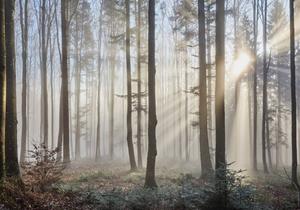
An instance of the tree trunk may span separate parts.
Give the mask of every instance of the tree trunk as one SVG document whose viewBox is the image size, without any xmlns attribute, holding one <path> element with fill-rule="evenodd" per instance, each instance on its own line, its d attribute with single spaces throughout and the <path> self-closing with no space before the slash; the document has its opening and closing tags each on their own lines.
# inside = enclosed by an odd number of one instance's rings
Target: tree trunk
<svg viewBox="0 0 300 210">
<path fill-rule="evenodd" d="M 198 0 L 198 16 L 199 32 L 198 36 L 199 46 L 199 119 L 200 133 L 199 138 L 200 144 L 201 166 L 201 170 L 202 176 L 206 176 L 208 172 L 212 170 L 212 164 L 210 158 L 207 125 L 207 87 L 206 64 L 206 50 L 205 27 L 205 5 L 204 0 Z"/>
<path fill-rule="evenodd" d="M 148 49 L 149 50 L 148 54 L 148 85 L 149 101 L 148 136 L 148 148 L 147 165 L 146 172 L 145 187 L 153 188 L 157 186 L 155 179 L 155 163 L 157 154 L 156 135 L 156 127 L 157 123 L 156 110 L 156 104 L 155 81 L 155 75 L 156 71 L 155 62 L 155 0 L 149 0 L 149 12 L 148 16 L 149 22 Z"/>
<path fill-rule="evenodd" d="M 63 161 L 66 162 L 70 162 L 69 140 L 69 106 L 68 85 L 68 42 L 69 28 L 69 24 L 67 19 L 68 15 L 68 0 L 61 0 L 61 9 L 62 31 L 62 87 L 61 85 L 62 91 L 62 114 L 63 128 L 62 132 L 63 138 Z"/>
<path fill-rule="evenodd" d="M 101 99 L 100 101 L 101 93 L 101 79 L 102 59 L 101 55 L 102 56 L 101 52 L 102 48 L 102 24 L 103 4 L 103 0 L 102 0 L 100 4 L 101 5 L 99 19 L 99 31 L 98 38 L 99 36 L 98 45 L 98 79 L 97 102 L 97 122 L 96 141 L 96 155 L 95 160 L 98 161 L 100 160 L 101 154 L 101 145 L 100 147 L 101 141 Z"/>
<path fill-rule="evenodd" d="M 215 157 L 216 171 L 215 175 L 216 181 L 216 187 L 219 192 L 226 192 L 226 184 L 224 184 L 226 177 L 225 171 L 226 167 L 225 144 L 225 104 L 224 100 L 225 88 L 225 13 L 224 9 L 225 5 L 225 1 L 221 0 L 217 0 L 216 3 L 216 46 L 218 46 L 218 50 L 216 52 L 216 93 L 215 104 L 216 126 L 216 148 Z M 219 202 L 222 207 L 226 206 L 226 195 L 222 194 L 220 196 L 220 202 Z"/>
<path fill-rule="evenodd" d="M 292 120 L 291 124 L 292 128 L 291 133 L 292 131 L 291 145 L 292 143 L 292 184 L 296 185 L 298 189 L 298 191 L 300 187 L 298 182 L 297 173 L 297 115 L 296 111 L 297 107 L 296 94 L 296 76 L 295 55 L 295 32 L 294 11 L 294 0 L 290 0 L 290 54 L 291 86 L 291 95 L 292 105 L 291 110 L 292 110 L 291 114 Z"/>
<path fill-rule="evenodd" d="M 142 92 L 141 87 L 141 1 L 139 0 L 138 2 L 137 21 L 137 47 L 137 89 L 138 93 L 137 104 L 137 151 L 138 163 L 138 167 L 141 168 L 143 167 L 142 160 L 142 146 L 141 142 L 142 134 L 141 116 L 142 112 L 141 97 Z"/>
<path fill-rule="evenodd" d="M 46 23 L 46 0 L 42 0 L 41 11 L 41 59 L 41 89 L 41 107 L 42 105 L 41 112 L 41 121 L 42 129 L 41 127 L 42 133 L 42 142 L 47 148 L 48 146 L 48 103 L 47 82 L 47 44 Z"/>
<path fill-rule="evenodd" d="M 22 39 L 22 91 L 22 123 L 21 140 L 21 144 L 20 161 L 21 163 L 25 161 L 26 151 L 26 140 L 27 122 L 27 118 L 26 114 L 27 108 L 26 96 L 27 92 L 27 67 L 28 47 L 28 0 L 25 0 L 24 5 L 24 10 L 23 8 L 23 4 L 21 0 L 19 1 L 20 11 L 20 20 Z"/>
<path fill-rule="evenodd" d="M 256 60 L 257 56 L 257 0 L 254 0 L 253 3 L 253 22 L 254 42 L 254 50 L 253 48 L 254 54 L 254 60 L 253 87 L 253 170 L 256 171 L 257 171 L 257 58 Z"/>
<path fill-rule="evenodd" d="M 262 157 L 264 172 L 267 173 L 268 173 L 268 171 L 266 159 L 266 130 L 267 110 L 267 75 L 268 77 L 267 68 L 267 56 L 266 52 L 267 48 L 267 0 L 265 0 L 264 10 L 263 33 L 263 111 L 262 116 L 263 114 L 262 121 Z"/>
<path fill-rule="evenodd" d="M 6 175 L 9 177 L 19 177 L 20 175 L 19 167 L 18 163 L 17 146 L 17 122 L 16 99 L 16 79 L 15 56 L 15 39 L 14 20 L 15 0 L 5 0 L 5 24 L 6 46 L 6 69 L 7 67 L 6 82 L 7 80 L 6 87 L 7 92 L 6 95 L 6 115 L 5 138 L 5 148 L 6 170 Z"/>
<path fill-rule="evenodd" d="M 5 147 L 4 149 L 5 141 L 5 118 L 6 106 L 5 102 L 6 92 L 6 66 L 5 53 L 6 55 L 5 48 L 5 15 L 4 0 L 0 0 L 0 100 L 1 98 L 0 105 L 0 183 L 5 174 L 5 166 L 4 168 L 5 160 Z"/>
<path fill-rule="evenodd" d="M 132 94 L 131 73 L 131 65 L 130 44 L 130 0 L 126 0 L 126 57 L 127 77 L 127 140 L 129 156 L 131 170 L 136 170 L 136 168 L 137 168 L 135 159 L 133 143 L 132 136 Z"/>
</svg>

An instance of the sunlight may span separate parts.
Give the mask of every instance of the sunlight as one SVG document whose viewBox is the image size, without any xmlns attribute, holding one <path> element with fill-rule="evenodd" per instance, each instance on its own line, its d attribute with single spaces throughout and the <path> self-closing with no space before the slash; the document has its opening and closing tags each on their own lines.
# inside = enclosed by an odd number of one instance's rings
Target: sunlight
<svg viewBox="0 0 300 210">
<path fill-rule="evenodd" d="M 235 79 L 238 79 L 242 74 L 248 70 L 248 68 L 252 61 L 252 58 L 249 53 L 248 53 L 244 51 L 240 52 L 236 60 L 233 62 L 232 67 L 232 74 Z"/>
</svg>

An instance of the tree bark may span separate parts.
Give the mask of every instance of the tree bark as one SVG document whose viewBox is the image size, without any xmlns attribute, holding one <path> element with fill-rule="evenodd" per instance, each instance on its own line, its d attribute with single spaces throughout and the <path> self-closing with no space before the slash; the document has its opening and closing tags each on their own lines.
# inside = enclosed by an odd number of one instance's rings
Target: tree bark
<svg viewBox="0 0 300 210">
<path fill-rule="evenodd" d="M 4 1 L 6 0 L 0 0 L 0 181 L 1 181 L 5 174 L 5 143 L 5 118 L 6 106 L 5 102 L 6 92 L 6 65 L 5 38 L 5 10 Z"/>
<path fill-rule="evenodd" d="M 7 92 L 6 97 L 6 110 L 5 143 L 5 148 L 6 170 L 6 175 L 9 177 L 19 177 L 20 175 L 19 167 L 18 163 L 17 146 L 17 122 L 16 99 L 16 85 L 15 48 L 15 39 L 14 20 L 15 0 L 5 0 L 5 24 L 6 46 L 6 66 L 7 70 L 6 77 L 6 88 Z"/>
<path fill-rule="evenodd" d="M 62 31 L 62 87 L 61 85 L 62 91 L 62 112 L 63 130 L 62 135 L 63 133 L 63 161 L 66 162 L 70 162 L 69 138 L 69 106 L 68 85 L 68 44 L 69 28 L 69 24 L 67 19 L 68 17 L 68 0 L 61 0 L 61 9 Z"/>
<path fill-rule="evenodd" d="M 199 121 L 200 133 L 199 138 L 200 144 L 201 166 L 201 170 L 202 176 L 206 176 L 212 169 L 212 164 L 210 158 L 207 125 L 207 89 L 206 56 L 206 50 L 205 27 L 205 5 L 204 0 L 198 0 L 198 16 L 199 32 L 198 36 L 199 46 L 199 99 Z"/>
<path fill-rule="evenodd" d="M 267 51 L 266 53 L 267 47 L 267 0 L 265 0 L 264 10 L 263 23 L 263 111 L 262 116 L 263 114 L 262 121 L 262 157 L 264 172 L 267 173 L 268 173 L 268 169 L 266 159 L 266 130 L 267 110 L 267 75 L 268 77 L 267 68 Z"/>
<path fill-rule="evenodd" d="M 291 82 L 291 100 L 292 105 L 291 110 L 292 110 L 291 115 L 292 120 L 291 123 L 292 128 L 291 126 L 292 139 L 291 137 L 292 143 L 291 141 L 292 147 L 292 184 L 296 185 L 298 189 L 298 191 L 300 187 L 298 182 L 297 173 L 297 111 L 296 90 L 296 76 L 295 55 L 295 31 L 294 10 L 294 0 L 290 0 L 290 53 L 290 60 Z"/>
<path fill-rule="evenodd" d="M 149 21 L 148 42 L 148 82 L 149 104 L 148 127 L 148 148 L 147 165 L 146 172 L 145 187 L 152 188 L 158 187 L 155 180 L 155 165 L 157 153 L 156 136 L 156 127 L 157 123 L 156 110 L 156 104 L 155 81 L 155 75 L 156 71 L 155 62 L 155 0 L 149 0 L 149 11 L 148 17 Z"/>
<path fill-rule="evenodd" d="M 126 57 L 127 77 L 127 140 L 129 156 L 131 170 L 136 170 L 136 168 L 137 168 L 135 159 L 133 143 L 132 136 L 132 94 L 131 73 L 131 63 L 130 42 L 130 0 L 126 0 Z"/>
<path fill-rule="evenodd" d="M 25 0 L 24 5 L 24 10 L 23 8 L 23 4 L 21 0 L 19 0 L 20 14 L 20 22 L 22 38 L 22 122 L 21 141 L 20 162 L 24 162 L 26 157 L 26 144 L 27 138 L 26 140 L 27 122 L 27 117 L 26 113 L 27 109 L 27 100 L 26 102 L 27 94 L 27 68 L 28 48 L 28 0 Z"/>
<path fill-rule="evenodd" d="M 138 93 L 137 104 L 137 151 L 138 163 L 138 167 L 141 168 L 143 167 L 142 160 L 142 146 L 141 142 L 142 134 L 141 116 L 142 112 L 141 97 L 142 92 L 141 87 L 141 0 L 138 0 L 137 22 L 137 69 L 137 89 Z"/>
</svg>

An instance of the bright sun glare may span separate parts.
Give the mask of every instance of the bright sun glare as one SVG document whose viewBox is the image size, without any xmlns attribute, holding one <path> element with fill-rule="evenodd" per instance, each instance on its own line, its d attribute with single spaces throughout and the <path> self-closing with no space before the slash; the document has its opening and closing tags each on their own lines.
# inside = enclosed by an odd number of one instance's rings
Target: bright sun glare
<svg viewBox="0 0 300 210">
<path fill-rule="evenodd" d="M 232 65 L 232 69 L 233 75 L 235 78 L 238 78 L 241 74 L 245 72 L 251 63 L 252 59 L 249 53 L 244 52 L 240 52 L 237 58 Z"/>
</svg>

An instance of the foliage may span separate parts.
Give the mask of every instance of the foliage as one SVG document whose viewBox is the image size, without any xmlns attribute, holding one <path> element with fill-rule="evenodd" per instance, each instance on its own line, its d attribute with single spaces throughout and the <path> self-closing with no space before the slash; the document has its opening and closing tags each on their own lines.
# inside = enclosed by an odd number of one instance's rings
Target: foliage
<svg viewBox="0 0 300 210">
<path fill-rule="evenodd" d="M 65 169 L 65 164 L 61 163 L 62 162 L 57 161 L 57 155 L 59 151 L 58 149 L 52 150 L 48 149 L 44 144 L 39 145 L 41 146 L 33 145 L 33 150 L 29 151 L 30 156 L 29 161 L 22 164 L 23 172 L 23 177 L 24 181 L 29 188 L 33 191 L 41 192 L 45 192 L 50 187 L 61 179 L 63 170 Z"/>
</svg>

